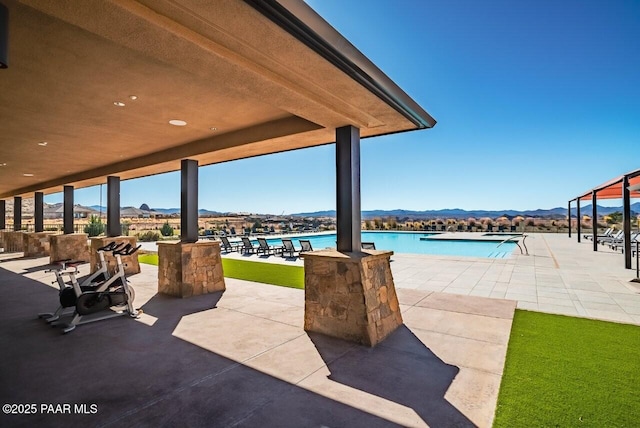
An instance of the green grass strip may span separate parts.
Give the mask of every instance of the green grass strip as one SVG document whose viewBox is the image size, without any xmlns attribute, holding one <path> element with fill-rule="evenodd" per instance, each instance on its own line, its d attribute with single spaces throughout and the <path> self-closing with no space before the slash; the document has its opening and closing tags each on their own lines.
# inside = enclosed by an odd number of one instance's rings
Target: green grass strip
<svg viewBox="0 0 640 428">
<path fill-rule="evenodd" d="M 515 314 L 507 354 L 504 373 L 499 394 L 494 427 L 633 427 L 639 424 L 640 402 L 640 327 L 622 324 L 517 310 Z"/>
<path fill-rule="evenodd" d="M 225 277 L 269 284 L 293 288 L 304 289 L 304 268 L 300 266 L 290 266 L 278 264 L 257 262 L 224 258 L 222 258 L 223 271 Z M 158 266 L 158 256 L 155 254 L 143 254 L 138 257 L 139 262 Z"/>
</svg>

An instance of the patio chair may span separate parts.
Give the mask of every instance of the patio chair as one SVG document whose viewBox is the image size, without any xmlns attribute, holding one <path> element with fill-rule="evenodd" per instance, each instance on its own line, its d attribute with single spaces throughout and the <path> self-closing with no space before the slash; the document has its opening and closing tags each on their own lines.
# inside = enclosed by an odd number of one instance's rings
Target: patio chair
<svg viewBox="0 0 640 428">
<path fill-rule="evenodd" d="M 299 252 L 300 253 L 313 251 L 313 249 L 310 241 L 308 240 L 299 240 L 299 242 L 301 246 L 301 248 Z"/>
<path fill-rule="evenodd" d="M 369 249 L 372 250 L 376 250 L 375 243 L 373 242 L 362 242 L 361 245 L 363 250 Z"/>
<path fill-rule="evenodd" d="M 241 249 L 244 254 L 249 253 L 256 253 L 257 251 L 257 247 L 255 247 L 248 237 L 244 236 L 240 239 L 242 239 L 242 245 Z"/>
<path fill-rule="evenodd" d="M 230 252 L 239 250 L 240 246 L 238 243 L 230 243 L 230 242 L 226 236 L 220 236 L 221 244 L 222 249 L 226 251 L 226 252 Z"/>
<path fill-rule="evenodd" d="M 624 253 L 624 234 L 623 234 L 621 239 L 618 239 L 605 243 L 613 250 L 621 249 Z M 630 234 L 630 241 L 628 242 L 631 242 L 632 246 L 635 246 L 635 243 L 639 236 L 639 233 L 635 232 Z"/>
<path fill-rule="evenodd" d="M 620 230 L 614 234 L 609 236 L 597 238 L 597 242 L 603 245 L 609 243 L 622 240 L 624 235 L 624 231 Z"/>
<path fill-rule="evenodd" d="M 599 237 L 597 238 L 602 238 L 609 237 L 613 235 L 615 231 L 616 230 L 612 228 L 607 228 L 603 234 L 596 235 Z M 592 240 L 593 242 L 593 234 L 591 234 L 585 233 L 584 235 L 583 233 L 583 238 Z"/>
<path fill-rule="evenodd" d="M 289 257 L 295 257 L 295 254 L 299 252 L 296 250 L 291 239 L 282 239 L 283 247 L 282 251 L 281 256 L 284 257 L 284 254 L 287 253 L 289 254 Z"/>
<path fill-rule="evenodd" d="M 263 253 L 263 254 L 269 256 L 272 252 L 272 254 L 276 255 L 280 252 L 282 252 L 283 247 L 270 246 L 266 240 L 267 239 L 263 238 L 259 237 L 258 240 L 259 245 L 257 249 L 256 250 L 257 254 Z"/>
</svg>

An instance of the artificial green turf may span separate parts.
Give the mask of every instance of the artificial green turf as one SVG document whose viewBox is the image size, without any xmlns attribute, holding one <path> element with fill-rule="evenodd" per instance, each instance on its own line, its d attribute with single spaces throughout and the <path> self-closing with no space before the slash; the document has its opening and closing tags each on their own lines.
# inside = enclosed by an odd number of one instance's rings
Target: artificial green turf
<svg viewBox="0 0 640 428">
<path fill-rule="evenodd" d="M 241 260 L 222 258 L 223 271 L 225 277 L 233 278 L 287 287 L 304 289 L 304 271 L 303 267 L 297 266 L 291 266 L 269 263 L 254 262 Z M 138 257 L 139 262 L 158 266 L 158 256 L 155 254 L 143 254 Z"/>
<path fill-rule="evenodd" d="M 514 318 L 495 418 L 494 427 L 638 427 L 640 422 L 640 327 L 622 324 L 517 310 Z"/>
</svg>

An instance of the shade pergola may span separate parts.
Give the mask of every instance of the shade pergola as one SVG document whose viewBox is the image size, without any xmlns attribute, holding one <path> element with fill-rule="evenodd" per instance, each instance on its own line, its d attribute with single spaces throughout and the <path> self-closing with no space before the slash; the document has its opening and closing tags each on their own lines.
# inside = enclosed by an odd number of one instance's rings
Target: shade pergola
<svg viewBox="0 0 640 428">
<path fill-rule="evenodd" d="M 568 204 L 568 210 L 569 226 L 571 221 L 571 203 L 575 201 L 577 205 L 577 239 L 579 243 L 581 239 L 580 201 L 591 201 L 592 205 L 593 245 L 594 251 L 597 251 L 598 242 L 595 238 L 597 235 L 597 199 L 623 199 L 623 220 L 624 242 L 625 268 L 631 268 L 631 255 L 630 240 L 631 226 L 630 219 L 631 215 L 630 208 L 630 200 L 634 198 L 640 198 L 640 170 L 635 170 L 614 178 L 570 200 Z M 569 227 L 569 237 L 571 237 L 571 227 Z"/>
</svg>

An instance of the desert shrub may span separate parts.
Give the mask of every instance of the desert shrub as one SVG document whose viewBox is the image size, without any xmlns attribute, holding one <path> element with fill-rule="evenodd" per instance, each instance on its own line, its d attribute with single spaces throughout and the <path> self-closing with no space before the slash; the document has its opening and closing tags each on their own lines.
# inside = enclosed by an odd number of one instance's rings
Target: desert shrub
<svg viewBox="0 0 640 428">
<path fill-rule="evenodd" d="M 121 223 L 121 232 L 123 236 L 129 236 L 130 229 L 131 223 L 127 221 Z"/>
<path fill-rule="evenodd" d="M 91 215 L 88 224 L 84 227 L 84 231 L 89 237 L 93 237 L 98 236 L 104 233 L 105 227 L 101 220 L 98 216 Z"/>
<path fill-rule="evenodd" d="M 143 242 L 152 242 L 160 240 L 160 234 L 157 232 L 151 231 L 147 231 L 139 234 L 138 235 L 138 241 Z"/>
<path fill-rule="evenodd" d="M 174 232 L 174 229 L 169 224 L 167 220 L 162 226 L 160 230 L 160 232 L 162 235 L 163 236 L 173 236 Z"/>
</svg>

